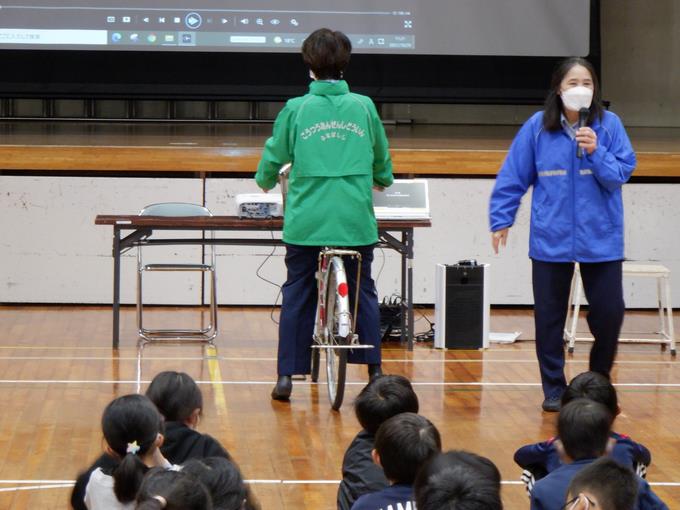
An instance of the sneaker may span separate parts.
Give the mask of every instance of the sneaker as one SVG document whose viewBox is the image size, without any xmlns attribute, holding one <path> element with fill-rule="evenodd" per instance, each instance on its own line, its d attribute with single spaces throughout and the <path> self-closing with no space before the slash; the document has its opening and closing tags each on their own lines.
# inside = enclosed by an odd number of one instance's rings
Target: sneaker
<svg viewBox="0 0 680 510">
<path fill-rule="evenodd" d="M 559 412 L 561 407 L 561 399 L 557 397 L 550 397 L 543 400 L 542 407 L 543 411 L 548 412 Z"/>
</svg>

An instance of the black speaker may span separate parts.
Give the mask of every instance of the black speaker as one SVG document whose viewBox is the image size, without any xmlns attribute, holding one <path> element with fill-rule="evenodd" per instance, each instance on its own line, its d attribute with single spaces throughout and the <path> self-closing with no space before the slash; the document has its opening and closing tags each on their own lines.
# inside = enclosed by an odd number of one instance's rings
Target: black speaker
<svg viewBox="0 0 680 510">
<path fill-rule="evenodd" d="M 438 264 L 436 268 L 435 285 L 435 337 L 434 346 L 438 348 L 459 349 L 475 349 L 488 347 L 489 337 L 489 309 L 487 268 L 488 264 L 481 265 L 467 263 L 450 265 Z"/>
</svg>

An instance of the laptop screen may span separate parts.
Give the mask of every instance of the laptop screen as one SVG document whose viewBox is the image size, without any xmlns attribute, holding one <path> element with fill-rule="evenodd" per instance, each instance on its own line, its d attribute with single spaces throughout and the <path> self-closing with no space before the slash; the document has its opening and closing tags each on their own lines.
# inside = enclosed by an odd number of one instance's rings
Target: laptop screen
<svg viewBox="0 0 680 510">
<path fill-rule="evenodd" d="M 395 180 L 391 186 L 382 191 L 373 190 L 373 199 L 375 214 L 378 219 L 397 218 L 430 218 L 428 190 L 428 182 L 424 179 L 413 179 L 411 180 Z"/>
</svg>

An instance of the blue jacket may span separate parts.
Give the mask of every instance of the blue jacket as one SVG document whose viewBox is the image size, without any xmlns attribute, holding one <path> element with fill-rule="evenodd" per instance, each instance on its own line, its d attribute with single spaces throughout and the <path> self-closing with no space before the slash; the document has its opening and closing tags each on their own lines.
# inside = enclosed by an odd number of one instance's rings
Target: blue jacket
<svg viewBox="0 0 680 510">
<path fill-rule="evenodd" d="M 636 165 L 636 156 L 620 120 L 614 113 L 606 111 L 601 120 L 597 120 L 590 126 L 597 134 L 597 149 L 591 154 L 577 159 L 577 143 L 562 129 L 553 132 L 543 129 L 543 112 L 535 113 L 520 129 L 498 174 L 490 202 L 490 230 L 496 231 L 513 225 L 521 199 L 529 187 L 533 185 L 529 257 L 548 262 L 602 262 L 623 259 L 623 211 L 621 187 L 630 177 Z"/>
<path fill-rule="evenodd" d="M 588 459 L 562 465 L 544 478 L 535 483 L 531 496 L 531 510 L 562 510 L 566 501 L 568 488 L 571 481 L 579 471 L 596 459 Z M 667 505 L 657 497 L 646 481 L 638 477 L 638 496 L 634 510 L 668 510 Z"/>
<path fill-rule="evenodd" d="M 562 463 L 555 445 L 556 436 L 544 442 L 527 445 L 520 448 L 514 453 L 514 460 L 521 468 L 530 470 L 537 480 L 561 466 Z M 627 436 L 612 432 L 611 435 L 616 441 L 610 456 L 619 463 L 636 471 L 639 464 L 649 466 L 651 462 L 651 453 L 646 447 Z"/>
</svg>

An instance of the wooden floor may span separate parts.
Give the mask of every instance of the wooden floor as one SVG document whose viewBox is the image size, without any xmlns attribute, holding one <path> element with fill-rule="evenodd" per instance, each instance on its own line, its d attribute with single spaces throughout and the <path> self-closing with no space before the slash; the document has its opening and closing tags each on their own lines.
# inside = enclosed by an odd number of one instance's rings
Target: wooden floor
<svg viewBox="0 0 680 510">
<path fill-rule="evenodd" d="M 121 351 L 111 352 L 109 307 L 0 307 L 0 445 L 0 509 L 39 509 L 66 508 L 71 484 L 77 473 L 101 453 L 102 443 L 99 421 L 103 407 L 114 397 L 136 391 L 137 365 L 133 309 L 123 310 Z M 142 352 L 142 391 L 156 372 L 167 369 L 184 370 L 201 382 L 206 406 L 200 430 L 218 438 L 235 457 L 265 509 L 333 509 L 343 452 L 359 429 L 350 404 L 367 379 L 363 367 L 350 367 L 346 404 L 339 413 L 330 411 L 323 386 L 296 381 L 291 403 L 272 402 L 269 397 L 275 373 L 276 327 L 267 308 L 226 308 L 220 312 L 221 332 L 214 351 L 204 346 L 150 345 Z M 493 331 L 522 331 L 521 341 L 507 346 L 495 346 L 485 351 L 434 351 L 429 344 L 418 344 L 412 353 L 397 344 L 383 346 L 384 371 L 406 375 L 413 381 L 421 403 L 421 412 L 439 428 L 445 449 L 464 448 L 492 458 L 502 472 L 505 509 L 528 509 L 528 500 L 518 480 L 520 472 L 511 457 L 520 445 L 545 439 L 553 433 L 555 416 L 540 413 L 541 394 L 534 351 L 531 315 L 529 311 L 493 311 Z M 616 419 L 615 429 L 648 446 L 654 460 L 647 479 L 671 508 L 680 508 L 680 404 L 680 365 L 655 345 L 622 345 L 613 374 L 624 413 Z M 587 369 L 587 344 L 578 344 L 566 367 L 569 378 Z M 628 313 L 625 329 L 652 330 L 656 325 L 654 313 Z M 191 310 L 162 309 L 153 311 L 160 320 L 191 320 Z M 418 332 L 428 328 L 423 318 L 415 325 Z"/>
</svg>

